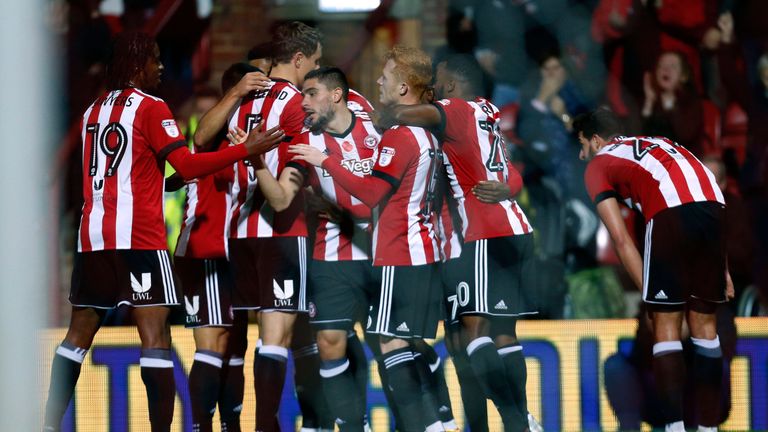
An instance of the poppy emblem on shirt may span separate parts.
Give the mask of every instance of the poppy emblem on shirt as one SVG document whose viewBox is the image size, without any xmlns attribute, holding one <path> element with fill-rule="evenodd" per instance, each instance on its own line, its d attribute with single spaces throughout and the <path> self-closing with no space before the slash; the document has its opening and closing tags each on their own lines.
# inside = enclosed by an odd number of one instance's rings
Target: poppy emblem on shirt
<svg viewBox="0 0 768 432">
<path fill-rule="evenodd" d="M 351 152 L 353 149 L 353 145 L 348 141 L 343 141 L 341 145 L 342 149 L 346 152 Z"/>
<path fill-rule="evenodd" d="M 379 140 L 378 139 L 375 135 L 368 135 L 364 140 L 364 146 L 369 149 L 375 149 L 378 145 Z"/>
<path fill-rule="evenodd" d="M 171 137 L 171 138 L 175 138 L 179 136 L 180 135 L 179 130 L 176 124 L 175 120 L 171 119 L 169 120 L 164 120 L 160 123 L 165 130 L 167 135 Z"/>
<path fill-rule="evenodd" d="M 379 161 L 379 165 L 383 167 L 388 166 L 391 162 L 395 154 L 395 149 L 391 147 L 383 147 L 380 152 Z"/>
</svg>

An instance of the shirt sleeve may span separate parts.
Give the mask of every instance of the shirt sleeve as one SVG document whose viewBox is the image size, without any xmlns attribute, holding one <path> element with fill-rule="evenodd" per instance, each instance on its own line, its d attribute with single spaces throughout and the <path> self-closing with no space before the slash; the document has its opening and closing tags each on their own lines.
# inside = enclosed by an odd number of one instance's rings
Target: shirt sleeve
<svg viewBox="0 0 768 432">
<path fill-rule="evenodd" d="M 159 159 L 165 159 L 169 153 L 178 148 L 186 146 L 186 140 L 184 136 L 181 132 L 168 106 L 163 101 L 153 101 L 147 108 L 143 114 L 142 125 L 142 131 L 149 146 Z"/>
<path fill-rule="evenodd" d="M 379 156 L 372 170 L 372 176 L 384 180 L 392 186 L 392 188 L 397 188 L 405 175 L 414 162 L 418 160 L 419 154 L 418 144 L 408 128 L 398 127 L 388 131 L 383 135 L 379 148 Z"/>
<path fill-rule="evenodd" d="M 607 173 L 607 158 L 598 156 L 593 159 L 586 168 L 585 175 L 585 183 L 588 194 L 595 204 L 605 199 L 613 197 L 622 200 L 618 193 L 608 180 Z"/>
<path fill-rule="evenodd" d="M 288 147 L 297 144 L 309 144 L 307 133 L 302 133 L 290 141 L 290 143 L 283 143 L 278 147 L 280 164 L 279 170 L 281 171 L 285 167 L 291 167 L 296 169 L 302 173 L 307 178 L 311 167 L 306 161 L 293 159 L 294 154 L 288 152 Z"/>
</svg>

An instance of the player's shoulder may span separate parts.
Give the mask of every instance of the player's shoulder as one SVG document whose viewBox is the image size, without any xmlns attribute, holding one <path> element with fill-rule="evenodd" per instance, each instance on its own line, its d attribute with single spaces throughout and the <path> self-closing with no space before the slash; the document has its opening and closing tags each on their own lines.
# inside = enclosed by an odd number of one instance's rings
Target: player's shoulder
<svg viewBox="0 0 768 432">
<path fill-rule="evenodd" d="M 139 89 L 133 89 L 134 93 L 140 96 L 145 100 L 148 105 L 158 105 L 167 106 L 166 102 L 163 99 L 145 92 Z"/>
<path fill-rule="evenodd" d="M 293 96 L 297 94 L 301 95 L 301 92 L 296 85 L 291 82 L 287 80 L 281 79 L 273 79 L 273 80 L 268 90 L 275 97 L 279 99 L 281 97 L 280 92 L 285 92 L 289 96 Z"/>
</svg>

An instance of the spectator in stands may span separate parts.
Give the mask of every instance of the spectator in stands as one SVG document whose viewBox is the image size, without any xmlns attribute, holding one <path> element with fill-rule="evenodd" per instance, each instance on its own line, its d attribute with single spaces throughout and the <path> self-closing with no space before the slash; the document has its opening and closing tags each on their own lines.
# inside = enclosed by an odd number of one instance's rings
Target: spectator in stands
<svg viewBox="0 0 768 432">
<path fill-rule="evenodd" d="M 656 387 L 652 365 L 652 347 L 654 343 L 652 325 L 643 303 L 640 307 L 638 330 L 630 350 L 622 350 L 620 342 L 619 351 L 606 359 L 604 366 L 604 381 L 609 402 L 619 422 L 619 430 L 641 430 L 641 422 L 646 422 L 655 428 L 664 428 L 664 421 L 661 415 L 662 411 L 659 400 L 656 396 Z M 721 424 L 728 418 L 731 407 L 731 393 L 730 364 L 735 354 L 737 336 L 733 311 L 724 303 L 717 308 L 717 330 L 723 354 L 722 388 L 719 418 Z M 685 392 L 684 421 L 687 428 L 694 428 L 698 425 L 699 405 L 694 390 L 694 382 L 699 378 L 693 373 L 689 373 L 685 383 Z M 686 369 L 694 372 L 694 344 L 690 341 L 688 327 L 684 324 L 683 330 L 685 339 L 684 346 Z"/>
<path fill-rule="evenodd" d="M 644 99 L 641 113 L 642 119 L 642 127 L 641 134 L 649 136 L 664 136 L 682 145 L 698 157 L 702 157 L 703 121 L 703 112 L 702 101 L 693 82 L 690 64 L 682 53 L 674 51 L 666 51 L 659 57 L 654 72 L 647 72 L 644 76 Z"/>
</svg>

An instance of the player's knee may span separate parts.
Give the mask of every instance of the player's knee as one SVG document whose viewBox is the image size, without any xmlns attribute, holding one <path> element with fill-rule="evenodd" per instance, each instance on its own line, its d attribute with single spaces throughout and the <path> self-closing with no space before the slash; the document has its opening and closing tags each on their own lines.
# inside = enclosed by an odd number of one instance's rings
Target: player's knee
<svg viewBox="0 0 768 432">
<path fill-rule="evenodd" d="M 317 333 L 317 342 L 320 353 L 322 359 L 337 359 L 345 356 L 346 349 L 346 341 L 347 339 L 345 331 L 333 330 L 324 330 Z"/>
</svg>

